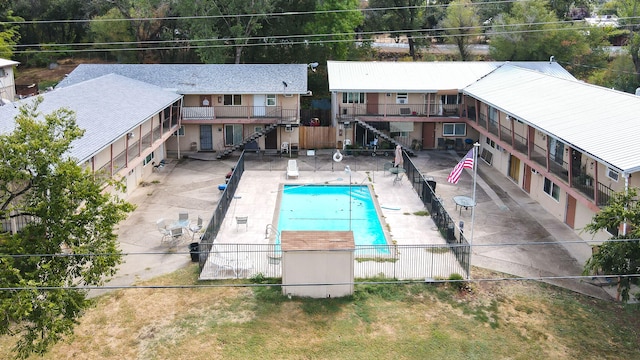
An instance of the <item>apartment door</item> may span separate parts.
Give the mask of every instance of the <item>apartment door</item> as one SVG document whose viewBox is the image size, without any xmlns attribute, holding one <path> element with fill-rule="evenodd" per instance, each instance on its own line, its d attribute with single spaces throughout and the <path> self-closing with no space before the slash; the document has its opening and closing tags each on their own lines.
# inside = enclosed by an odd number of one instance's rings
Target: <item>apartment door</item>
<svg viewBox="0 0 640 360">
<path fill-rule="evenodd" d="M 525 192 L 530 193 L 531 183 L 532 172 L 532 168 L 528 165 L 525 164 L 523 178 L 523 182 L 522 187 Z"/>
<path fill-rule="evenodd" d="M 262 117 L 266 115 L 266 95 L 262 94 L 254 94 L 253 97 L 253 116 L 256 117 Z"/>
<path fill-rule="evenodd" d="M 567 195 L 567 205 L 565 223 L 573 229 L 575 224 L 576 207 L 577 205 L 576 200 L 573 196 Z"/>
<path fill-rule="evenodd" d="M 377 93 L 367 93 L 366 98 L 367 103 L 366 105 L 367 115 L 373 115 L 378 114 L 380 113 L 378 109 L 379 99 L 379 94 Z"/>
<path fill-rule="evenodd" d="M 212 126 L 210 125 L 200 125 L 200 150 L 205 151 L 209 151 L 213 150 L 212 130 Z"/>
<path fill-rule="evenodd" d="M 422 145 L 422 149 L 433 149 L 436 147 L 435 140 L 435 123 L 423 123 L 422 126 L 422 136 L 423 140 Z"/>
<path fill-rule="evenodd" d="M 265 136 L 265 149 L 279 149 L 277 138 L 277 132 L 275 131 L 269 131 Z"/>
<path fill-rule="evenodd" d="M 520 162 L 519 158 L 516 157 L 512 155 L 510 156 L 510 160 L 509 177 L 510 177 L 517 183 L 519 183 L 519 174 Z"/>
</svg>

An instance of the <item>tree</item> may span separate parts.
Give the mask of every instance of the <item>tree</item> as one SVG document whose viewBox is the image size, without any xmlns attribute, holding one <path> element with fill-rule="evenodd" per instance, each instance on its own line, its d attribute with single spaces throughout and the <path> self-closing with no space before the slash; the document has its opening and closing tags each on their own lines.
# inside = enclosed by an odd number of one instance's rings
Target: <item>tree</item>
<svg viewBox="0 0 640 360">
<path fill-rule="evenodd" d="M 585 266 L 585 274 L 600 272 L 606 275 L 618 275 L 618 295 L 624 301 L 628 300 L 631 283 L 638 280 L 625 275 L 640 274 L 640 235 L 640 204 L 637 197 L 638 193 L 636 188 L 630 188 L 627 192 L 615 193 L 611 198 L 610 204 L 599 211 L 593 218 L 591 222 L 583 229 L 592 234 L 605 230 L 616 232 L 622 224 L 624 230 L 620 234 L 613 236 L 610 240 L 625 240 L 623 241 L 607 241 L 602 244 L 587 262 Z"/>
<path fill-rule="evenodd" d="M 98 16 L 93 19 L 94 21 L 90 23 L 90 29 L 89 33 L 94 43 L 106 43 L 109 45 L 94 45 L 95 48 L 99 49 L 103 48 L 108 49 L 112 49 L 116 46 L 112 43 L 119 42 L 126 42 L 131 43 L 135 40 L 131 26 L 122 16 L 121 12 L 114 7 L 103 16 Z M 129 51 L 115 50 L 108 51 L 115 57 L 119 63 L 125 63 L 132 62 L 136 56 Z M 124 21 L 110 21 L 120 19 Z M 125 45 L 126 49 L 132 45 Z"/>
<path fill-rule="evenodd" d="M 354 48 L 354 44 L 356 37 L 354 31 L 364 23 L 364 17 L 359 8 L 359 0 L 327 0 L 319 2 L 316 6 L 316 11 L 320 11 L 305 28 L 305 34 L 332 34 L 318 40 L 331 40 L 332 42 L 315 46 L 328 49 L 325 53 L 330 59 L 337 60 L 346 60 L 349 54 L 349 50 Z M 332 11 L 347 10 L 343 12 L 334 12 Z"/>
<path fill-rule="evenodd" d="M 471 59 L 471 53 L 469 48 L 474 38 L 479 36 L 479 27 L 480 23 L 475 11 L 475 7 L 470 0 L 456 0 L 448 5 L 445 16 L 440 25 L 449 36 L 448 41 L 456 45 L 458 49 L 461 61 L 467 61 Z"/>
<path fill-rule="evenodd" d="M 0 217 L 29 220 L 16 234 L 0 233 L 0 287 L 13 289 L 0 292 L 0 334 L 11 334 L 17 338 L 14 349 L 18 358 L 25 358 L 32 354 L 43 354 L 52 345 L 71 333 L 82 312 L 89 304 L 82 286 L 103 284 L 106 277 L 112 276 L 121 260 L 114 228 L 133 209 L 132 205 L 104 191 L 104 182 L 67 155 L 73 141 L 83 136 L 83 131 L 76 125 L 74 113 L 63 108 L 42 117 L 37 109 L 42 98 L 23 106 L 15 120 L 16 126 L 12 133 L 0 135 Z M 111 180 L 107 185 L 116 185 Z"/>
<path fill-rule="evenodd" d="M 198 2 L 186 1 L 179 2 L 178 11 L 181 16 L 208 16 L 204 19 L 192 19 L 180 25 L 189 30 L 191 40 L 199 40 L 197 52 L 204 63 L 215 63 L 224 62 L 229 58 L 233 59 L 232 62 L 238 64 L 242 62 L 243 51 L 249 44 L 254 36 L 259 33 L 267 16 L 273 9 L 273 0 L 224 0 L 203 0 Z"/>
<path fill-rule="evenodd" d="M 400 36 L 406 36 L 409 48 L 409 55 L 416 61 L 419 57 L 419 51 L 421 47 L 427 47 L 429 43 L 427 39 L 419 33 L 425 27 L 427 21 L 425 12 L 426 4 L 426 0 L 369 0 L 369 7 L 365 21 L 366 29 L 369 31 L 382 32 L 386 31 L 391 32 L 391 36 L 399 40 Z"/>
<path fill-rule="evenodd" d="M 509 14 L 499 14 L 493 21 L 493 26 L 488 33 L 490 38 L 490 55 L 494 60 L 503 61 L 547 61 L 553 55 L 557 62 L 573 63 L 576 58 L 586 56 L 592 52 L 591 48 L 579 26 L 568 25 L 559 23 L 553 11 L 549 10 L 546 1 L 527 1 L 514 3 Z"/>
<path fill-rule="evenodd" d="M 9 22 L 16 22 L 24 20 L 19 17 L 13 16 L 13 12 L 9 10 L 4 16 L 0 16 L 0 58 L 11 59 L 13 55 L 13 51 L 14 47 L 17 43 L 20 38 L 17 25 L 5 24 L 4 25 L 3 20 Z"/>
</svg>

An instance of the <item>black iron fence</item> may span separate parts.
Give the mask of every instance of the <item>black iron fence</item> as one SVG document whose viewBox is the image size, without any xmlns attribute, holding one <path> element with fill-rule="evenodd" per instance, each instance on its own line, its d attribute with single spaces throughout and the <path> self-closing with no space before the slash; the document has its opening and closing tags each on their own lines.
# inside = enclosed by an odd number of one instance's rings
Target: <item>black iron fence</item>
<svg viewBox="0 0 640 360">
<path fill-rule="evenodd" d="M 405 253 L 403 261 L 399 263 L 385 255 L 380 260 L 377 256 L 367 257 L 366 262 L 371 264 L 356 272 L 360 274 L 368 274 L 369 269 L 385 268 L 384 274 L 393 274 L 396 279 L 399 273 L 404 278 L 413 278 L 439 276 L 441 268 L 468 277 L 470 266 L 470 245 L 464 235 L 463 229 L 457 226 L 447 212 L 436 193 L 436 183 L 432 178 L 423 176 L 407 154 L 403 152 L 403 159 L 407 177 L 428 211 L 439 231 L 448 244 L 444 245 L 386 245 Z M 237 258 L 250 258 L 254 270 L 260 268 L 265 276 L 273 276 L 278 270 L 268 265 L 276 265 L 274 257 L 261 254 L 274 252 L 274 248 L 264 249 L 258 244 L 243 244 L 250 247 L 240 247 L 240 244 L 223 244 L 215 243 L 216 249 L 213 249 L 214 241 L 233 198 L 241 177 L 247 165 L 245 161 L 247 157 L 260 156 L 243 152 L 239 159 L 203 236 L 199 245 L 199 261 L 202 279 L 207 271 L 218 272 L 224 265 L 237 277 L 244 277 L 252 271 L 233 271 L 232 265 L 218 264 L 230 256 L 217 257 L 208 262 L 209 256 L 220 252 L 220 248 L 233 247 L 221 252 L 244 252 L 231 256 Z M 327 161 L 333 152 L 327 154 L 308 156 L 298 163 L 300 169 L 330 171 L 343 171 L 347 165 L 354 171 L 384 171 L 392 167 L 394 158 L 390 156 L 355 156 L 345 157 L 337 166 L 335 161 Z M 443 254 L 433 264 L 422 258 L 426 254 Z M 438 271 L 421 272 L 425 261 L 429 264 L 430 269 L 438 268 Z M 455 264 L 446 263 L 446 253 L 453 255 Z M 359 247 L 356 251 L 356 258 L 366 258 L 360 255 L 364 251 Z M 268 257 L 271 263 L 262 264 Z"/>
</svg>

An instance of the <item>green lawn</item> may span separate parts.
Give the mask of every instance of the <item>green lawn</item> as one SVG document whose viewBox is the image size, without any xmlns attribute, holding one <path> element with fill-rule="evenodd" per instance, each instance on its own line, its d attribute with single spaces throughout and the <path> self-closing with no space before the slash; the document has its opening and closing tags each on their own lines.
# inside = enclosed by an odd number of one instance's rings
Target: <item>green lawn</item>
<svg viewBox="0 0 640 360">
<path fill-rule="evenodd" d="M 45 359 L 348 359 L 625 359 L 640 358 L 640 308 L 636 305 L 625 305 L 587 298 L 565 290 L 535 282 L 503 281 L 470 284 L 467 289 L 459 290 L 453 286 L 417 284 L 405 285 L 357 285 L 353 297 L 337 299 L 290 299 L 281 295 L 278 286 L 242 287 L 218 287 L 195 289 L 138 289 L 117 291 L 96 300 L 96 305 L 85 314 L 72 337 L 52 349 Z M 197 264 L 146 284 L 197 284 Z M 11 337 L 0 338 L 0 354 L 9 352 Z M 496 275 L 475 269 L 485 276 Z"/>
</svg>

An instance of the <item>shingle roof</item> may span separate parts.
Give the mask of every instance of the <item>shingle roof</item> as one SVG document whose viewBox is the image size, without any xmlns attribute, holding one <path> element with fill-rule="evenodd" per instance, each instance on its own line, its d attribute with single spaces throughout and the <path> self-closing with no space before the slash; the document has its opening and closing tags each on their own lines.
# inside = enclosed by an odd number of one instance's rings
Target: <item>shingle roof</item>
<svg viewBox="0 0 640 360">
<path fill-rule="evenodd" d="M 304 94 L 308 91 L 307 82 L 307 65 L 300 64 L 135 64 L 81 64 L 57 85 L 61 88 L 107 74 L 113 73 L 168 89 L 174 89 L 181 94 Z"/>
<path fill-rule="evenodd" d="M 512 66 L 506 65 L 465 89 L 463 93 L 474 97 L 542 131 L 555 137 L 577 149 L 625 173 L 640 171 L 640 157 L 633 148 L 638 142 L 640 131 L 640 97 L 630 94 L 577 81 L 567 80 Z"/>
<path fill-rule="evenodd" d="M 329 91 L 374 92 L 435 92 L 439 90 L 460 90 L 480 79 L 506 63 L 504 62 L 381 62 L 329 61 L 327 65 L 329 77 Z M 576 79 L 558 64 L 554 62 L 513 62 L 512 65 L 531 69 L 564 78 Z"/>
<path fill-rule="evenodd" d="M 77 125 L 86 131 L 84 136 L 72 143 L 72 148 L 69 155 L 80 162 L 84 162 L 139 125 L 181 98 L 179 94 L 142 82 L 117 75 L 111 74 L 73 85 L 51 91 L 42 95 L 43 101 L 37 109 L 42 114 L 48 114 L 63 107 L 75 112 Z M 33 101 L 33 97 L 0 107 L 0 133 L 12 132 L 15 127 L 14 117 L 18 114 L 20 105 L 24 103 Z"/>
</svg>

